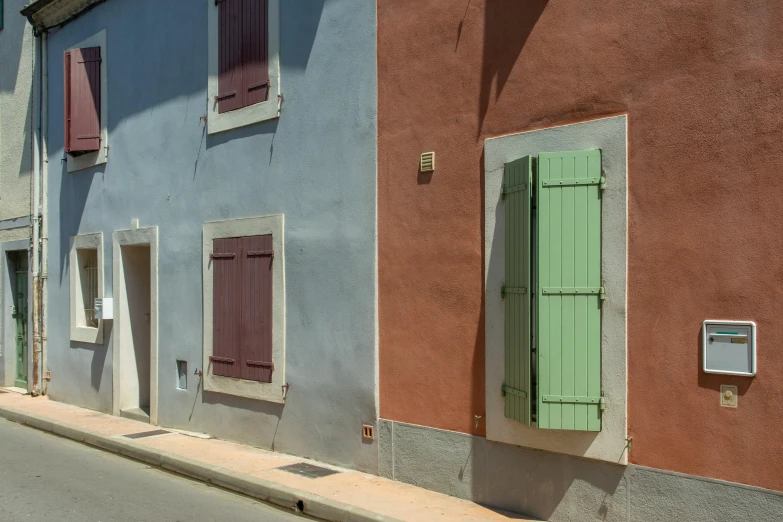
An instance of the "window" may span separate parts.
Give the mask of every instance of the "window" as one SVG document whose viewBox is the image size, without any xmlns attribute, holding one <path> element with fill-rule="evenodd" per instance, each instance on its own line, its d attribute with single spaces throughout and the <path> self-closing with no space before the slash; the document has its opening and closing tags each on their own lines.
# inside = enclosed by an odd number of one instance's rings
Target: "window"
<svg viewBox="0 0 783 522">
<path fill-rule="evenodd" d="M 250 124 L 277 117 L 279 113 L 279 63 L 278 54 L 279 0 L 208 0 L 209 10 L 209 73 L 208 91 L 210 112 L 208 116 L 208 132 L 213 133 Z"/>
<path fill-rule="evenodd" d="M 535 158 L 528 156 L 506 164 L 503 187 L 505 203 L 505 284 L 503 288 L 505 312 L 505 382 L 503 386 L 506 417 L 528 425 L 535 421 L 538 428 L 586 431 L 600 431 L 604 402 L 601 385 L 601 306 L 604 294 L 601 278 L 601 196 L 604 183 L 600 150 L 574 152 L 542 153 Z"/>
<path fill-rule="evenodd" d="M 103 323 L 95 318 L 95 299 L 104 297 L 103 248 L 102 233 L 75 236 L 71 238 L 71 247 L 69 259 L 70 267 L 70 290 L 71 294 L 70 305 L 71 340 L 81 342 L 103 344 Z"/>
<path fill-rule="evenodd" d="M 285 311 L 283 221 L 282 214 L 263 217 L 205 223 L 203 232 L 204 368 L 205 390 L 276 402 L 285 402 Z"/>
<path fill-rule="evenodd" d="M 64 51 L 63 73 L 64 83 L 64 150 L 66 155 L 67 171 L 72 172 L 107 162 L 108 140 L 108 106 L 106 48 L 106 31 L 101 32 Z"/>
</svg>

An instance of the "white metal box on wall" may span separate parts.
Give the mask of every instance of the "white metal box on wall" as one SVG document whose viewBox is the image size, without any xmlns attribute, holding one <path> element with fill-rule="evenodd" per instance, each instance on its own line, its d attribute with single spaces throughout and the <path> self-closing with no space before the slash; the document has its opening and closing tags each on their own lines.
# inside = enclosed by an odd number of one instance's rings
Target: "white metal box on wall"
<svg viewBox="0 0 783 522">
<path fill-rule="evenodd" d="M 756 357 L 756 324 L 751 321 L 729 321 L 707 320 L 703 323 L 702 333 L 703 349 L 702 357 L 703 361 L 703 372 L 708 373 L 744 376 L 754 376 L 757 370 Z"/>
<path fill-rule="evenodd" d="M 113 320 L 113 298 L 96 298 L 94 306 L 95 316 L 97 320 Z"/>
</svg>

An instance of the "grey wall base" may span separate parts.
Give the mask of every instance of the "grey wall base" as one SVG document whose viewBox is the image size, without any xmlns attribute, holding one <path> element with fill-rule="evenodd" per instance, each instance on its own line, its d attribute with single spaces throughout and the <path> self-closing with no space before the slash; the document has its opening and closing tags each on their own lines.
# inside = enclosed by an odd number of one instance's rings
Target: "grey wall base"
<svg viewBox="0 0 783 522">
<path fill-rule="evenodd" d="M 783 520 L 783 494 L 763 489 L 636 466 L 623 466 L 498 443 L 480 437 L 380 419 L 379 424 L 379 472 L 382 476 L 494 507 L 550 521 L 606 521 L 629 522 L 687 521 L 691 522 L 749 520 L 768 522 Z"/>
</svg>

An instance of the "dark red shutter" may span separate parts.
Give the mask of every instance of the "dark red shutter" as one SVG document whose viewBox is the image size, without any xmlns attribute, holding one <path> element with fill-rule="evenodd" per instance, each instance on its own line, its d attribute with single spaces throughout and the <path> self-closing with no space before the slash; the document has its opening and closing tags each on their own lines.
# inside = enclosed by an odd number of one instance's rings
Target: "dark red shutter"
<svg viewBox="0 0 783 522">
<path fill-rule="evenodd" d="M 242 87 L 242 18 L 243 0 L 219 0 L 218 5 L 218 64 L 219 68 L 217 101 L 218 105 L 218 113 L 224 113 L 242 107 L 243 94 Z"/>
<path fill-rule="evenodd" d="M 243 0 L 243 79 L 242 83 L 245 94 L 243 106 L 246 106 L 267 101 L 269 92 L 268 43 L 268 0 Z"/>
<path fill-rule="evenodd" d="M 90 48 L 74 49 L 65 53 L 65 89 L 66 127 L 65 144 L 66 152 L 74 156 L 99 150 L 101 139 L 101 114 L 100 110 L 101 102 L 101 63 L 100 46 Z"/>
<path fill-rule="evenodd" d="M 70 114 L 71 70 L 71 55 L 69 51 L 64 52 L 64 109 L 65 113 L 64 118 L 64 145 L 66 153 L 70 153 L 70 142 L 71 144 L 70 133 L 71 129 L 70 122 Z"/>
<path fill-rule="evenodd" d="M 273 245 L 271 234 L 241 238 L 241 248 L 243 259 L 242 273 L 241 324 L 241 344 L 242 378 L 262 382 L 271 382 L 273 370 L 272 357 L 272 282 Z"/>
<path fill-rule="evenodd" d="M 239 239 L 233 238 L 213 240 L 213 250 L 211 260 L 213 271 L 213 354 L 210 361 L 214 375 L 232 377 L 241 377 L 240 351 L 240 302 L 241 264 Z"/>
<path fill-rule="evenodd" d="M 266 101 L 269 95 L 268 50 L 268 0 L 217 0 L 218 10 L 218 92 L 217 96 L 218 112 L 222 113 Z"/>
</svg>

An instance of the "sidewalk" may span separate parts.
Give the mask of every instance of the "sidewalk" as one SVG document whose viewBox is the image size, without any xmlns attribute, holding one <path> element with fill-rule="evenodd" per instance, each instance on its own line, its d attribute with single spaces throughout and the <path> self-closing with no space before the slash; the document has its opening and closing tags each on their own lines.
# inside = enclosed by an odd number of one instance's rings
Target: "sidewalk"
<svg viewBox="0 0 783 522">
<path fill-rule="evenodd" d="M 107 450 L 184 475 L 325 520 L 336 521 L 492 521 L 529 520 L 511 515 L 507 516 L 467 501 L 371 475 L 299 458 L 214 439 L 205 439 L 173 432 L 149 434 L 160 429 L 143 423 L 51 401 L 44 397 L 34 398 L 0 388 L 0 417 Z M 338 472 L 327 476 L 311 478 L 284 471 L 280 467 L 303 463 Z M 143 434 L 138 438 L 127 438 L 135 434 Z"/>
</svg>

